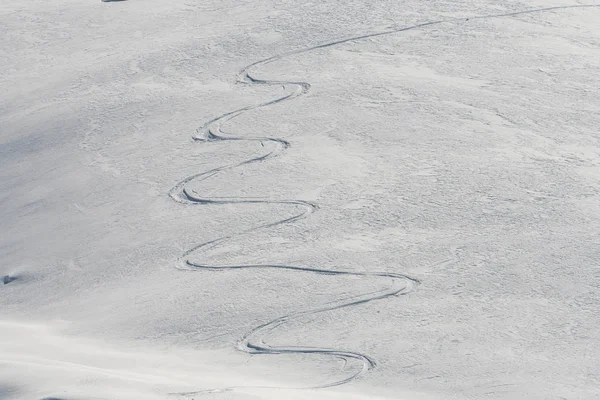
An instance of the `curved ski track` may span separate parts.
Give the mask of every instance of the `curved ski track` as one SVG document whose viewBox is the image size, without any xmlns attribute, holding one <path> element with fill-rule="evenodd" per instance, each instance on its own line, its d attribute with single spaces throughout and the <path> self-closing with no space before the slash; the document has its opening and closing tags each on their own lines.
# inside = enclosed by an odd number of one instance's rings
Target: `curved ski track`
<svg viewBox="0 0 600 400">
<path fill-rule="evenodd" d="M 410 293 L 420 283 L 418 279 L 403 274 L 382 272 L 356 272 L 283 265 L 242 265 L 224 266 L 199 264 L 188 259 L 190 255 L 207 247 L 213 248 L 230 239 L 256 230 L 294 222 L 305 218 L 318 209 L 317 204 L 301 200 L 273 200 L 266 198 L 245 198 L 229 197 L 205 198 L 186 188 L 186 184 L 192 181 L 203 181 L 222 172 L 228 171 L 248 164 L 265 161 L 280 155 L 292 145 L 284 139 L 269 137 L 243 137 L 225 136 L 220 129 L 222 125 L 246 112 L 293 99 L 303 95 L 309 91 L 310 83 L 300 81 L 284 81 L 259 79 L 250 75 L 250 70 L 287 57 L 350 42 L 412 30 L 447 23 L 466 22 L 471 20 L 497 18 L 552 11 L 564 9 L 600 7 L 593 5 L 558 6 L 491 15 L 460 18 L 453 18 L 427 22 L 407 27 L 356 36 L 276 55 L 253 63 L 242 69 L 237 76 L 237 82 L 249 85 L 281 86 L 285 89 L 292 88 L 292 92 L 265 102 L 231 111 L 211 120 L 196 130 L 193 140 L 202 142 L 235 141 L 257 142 L 264 146 L 267 142 L 275 147 L 263 155 L 189 176 L 177 184 L 169 193 L 170 197 L 177 202 L 188 205 L 205 204 L 274 204 L 294 206 L 305 209 L 291 217 L 271 223 L 266 223 L 238 233 L 200 244 L 186 251 L 180 258 L 179 269 L 190 270 L 278 269 L 296 272 L 329 275 L 385 278 L 392 281 L 392 286 L 375 292 L 360 294 L 354 297 L 341 299 L 319 307 L 286 315 L 256 327 L 239 339 L 237 346 L 239 350 L 251 354 L 319 354 L 347 360 L 356 360 L 362 364 L 362 368 L 348 376 L 319 386 L 298 388 L 299 389 L 318 389 L 336 386 L 351 382 L 375 366 L 375 361 L 367 355 L 359 352 L 303 346 L 271 346 L 262 339 L 269 333 L 286 322 L 305 316 L 362 304 L 373 301 Z M 250 387 L 233 386 L 226 388 L 183 393 L 172 393 L 178 395 L 189 395 L 218 392 Z"/>
</svg>

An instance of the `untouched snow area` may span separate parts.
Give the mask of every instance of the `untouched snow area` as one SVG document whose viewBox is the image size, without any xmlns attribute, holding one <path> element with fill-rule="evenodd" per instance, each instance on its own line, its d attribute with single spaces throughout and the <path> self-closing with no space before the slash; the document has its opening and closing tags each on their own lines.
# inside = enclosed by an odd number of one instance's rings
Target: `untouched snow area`
<svg viewBox="0 0 600 400">
<path fill-rule="evenodd" d="M 135 0 L 121 1 L 29 0 L 0 3 L 0 399 L 319 399 L 380 400 L 488 399 L 577 400 L 600 398 L 600 2 L 448 1 Z"/>
</svg>

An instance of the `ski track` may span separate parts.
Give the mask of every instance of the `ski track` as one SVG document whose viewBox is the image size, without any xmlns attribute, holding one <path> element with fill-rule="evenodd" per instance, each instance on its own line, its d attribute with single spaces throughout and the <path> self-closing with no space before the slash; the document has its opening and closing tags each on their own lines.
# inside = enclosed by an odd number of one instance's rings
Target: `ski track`
<svg viewBox="0 0 600 400">
<path fill-rule="evenodd" d="M 241 108 L 224 114 L 209 121 L 197 129 L 193 139 L 198 142 L 241 141 L 273 144 L 275 148 L 260 156 L 247 159 L 238 163 L 223 166 L 189 176 L 177 184 L 169 193 L 170 197 L 179 203 L 187 205 L 218 204 L 268 204 L 301 207 L 303 211 L 291 217 L 271 223 L 256 226 L 244 231 L 200 244 L 186 251 L 180 258 L 178 268 L 184 270 L 209 270 L 274 269 L 305 273 L 370 278 L 385 278 L 392 281 L 392 286 L 375 292 L 360 294 L 351 298 L 340 299 L 320 307 L 283 316 L 254 328 L 237 341 L 237 349 L 250 354 L 289 354 L 324 355 L 342 359 L 345 365 L 350 360 L 355 360 L 362 364 L 362 368 L 348 376 L 322 385 L 294 389 L 318 389 L 342 385 L 351 382 L 376 366 L 376 362 L 369 356 L 360 352 L 304 346 L 269 346 L 263 339 L 266 335 L 287 322 L 306 316 L 362 304 L 412 292 L 421 281 L 404 274 L 385 272 L 356 272 L 283 265 L 239 265 L 225 266 L 200 264 L 189 260 L 190 255 L 206 248 L 213 248 L 232 238 L 258 230 L 298 221 L 307 217 L 318 209 L 317 204 L 301 200 L 273 200 L 266 198 L 250 198 L 228 197 L 205 198 L 186 188 L 187 183 L 194 181 L 203 181 L 220 173 L 253 163 L 265 161 L 280 155 L 292 145 L 284 139 L 269 137 L 243 137 L 225 136 L 221 130 L 222 125 L 249 111 L 294 99 L 307 93 L 311 84 L 301 81 L 284 81 L 259 79 L 250 75 L 250 70 L 293 55 L 297 55 L 346 43 L 448 23 L 465 22 L 472 20 L 498 18 L 568 9 L 600 7 L 600 5 L 591 4 L 586 5 L 557 6 L 491 15 L 436 20 L 406 27 L 361 35 L 342 39 L 310 47 L 283 53 L 249 64 L 238 73 L 236 82 L 249 85 L 280 86 L 284 88 L 294 88 L 292 92 L 266 102 Z M 263 388 L 280 389 L 280 387 L 249 386 L 233 386 L 221 389 L 214 389 L 172 394 L 184 396 L 213 393 L 245 388 Z M 446 262 L 453 263 L 455 259 Z"/>
</svg>

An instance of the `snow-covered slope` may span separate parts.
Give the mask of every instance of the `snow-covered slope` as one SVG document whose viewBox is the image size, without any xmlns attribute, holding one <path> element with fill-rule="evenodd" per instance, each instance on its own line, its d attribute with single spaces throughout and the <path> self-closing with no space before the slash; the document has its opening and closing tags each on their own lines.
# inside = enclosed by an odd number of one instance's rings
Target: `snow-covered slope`
<svg viewBox="0 0 600 400">
<path fill-rule="evenodd" d="M 0 279 L 0 399 L 357 399 L 594 399 L 600 397 L 600 296 L 600 187 L 600 95 L 600 3 L 487 1 L 432 2 L 354 1 L 131 0 L 118 2 L 33 0 L 0 4 Z"/>
</svg>

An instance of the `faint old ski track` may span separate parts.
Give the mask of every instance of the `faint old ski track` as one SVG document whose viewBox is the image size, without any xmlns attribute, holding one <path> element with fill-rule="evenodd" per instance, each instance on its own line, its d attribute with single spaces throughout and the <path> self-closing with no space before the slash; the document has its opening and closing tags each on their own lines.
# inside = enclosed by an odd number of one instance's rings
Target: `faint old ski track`
<svg viewBox="0 0 600 400">
<path fill-rule="evenodd" d="M 303 219 L 318 209 L 317 204 L 301 200 L 273 200 L 266 198 L 243 198 L 231 197 L 205 198 L 186 188 L 186 184 L 193 180 L 202 181 L 221 173 L 252 163 L 264 161 L 278 156 L 291 146 L 285 139 L 266 137 L 242 137 L 224 136 L 221 131 L 222 125 L 248 111 L 291 100 L 308 92 L 311 84 L 300 81 L 283 81 L 258 79 L 250 75 L 250 70 L 287 57 L 354 41 L 381 36 L 447 23 L 466 22 L 471 20 L 497 18 L 567 9 L 600 7 L 600 4 L 557 6 L 491 15 L 437 20 L 406 27 L 352 37 L 276 55 L 250 64 L 240 71 L 237 77 L 239 83 L 254 85 L 283 86 L 284 89 L 293 88 L 292 92 L 266 102 L 241 108 L 224 114 L 208 122 L 199 128 L 193 137 L 195 141 L 209 142 L 222 141 L 237 141 L 258 142 L 263 146 L 268 143 L 275 147 L 263 155 L 189 176 L 177 184 L 169 193 L 170 197 L 180 203 L 189 205 L 198 204 L 270 204 L 288 205 L 305 209 L 301 212 L 283 220 L 256 226 L 247 230 L 200 244 L 186 251 L 180 259 L 179 269 L 192 270 L 276 269 L 305 273 L 346 276 L 386 278 L 392 281 L 392 286 L 375 292 L 360 294 L 352 298 L 344 298 L 319 307 L 286 315 L 256 327 L 241 338 L 236 345 L 239 350 L 252 354 L 317 354 L 335 357 L 347 361 L 351 359 L 361 362 L 362 368 L 346 377 L 322 385 L 305 388 L 314 389 L 336 386 L 350 382 L 375 366 L 375 361 L 367 355 L 359 352 L 303 346 L 271 346 L 264 342 L 264 336 L 286 322 L 305 316 L 357 305 L 394 296 L 410 293 L 420 283 L 418 279 L 402 274 L 382 272 L 356 272 L 283 265 L 242 265 L 224 266 L 199 264 L 188 259 L 190 255 L 204 248 L 217 246 L 230 239 L 256 230 L 293 222 Z M 242 386 L 175 394 L 186 395 L 231 390 Z"/>
</svg>

